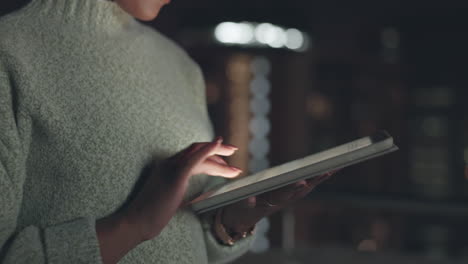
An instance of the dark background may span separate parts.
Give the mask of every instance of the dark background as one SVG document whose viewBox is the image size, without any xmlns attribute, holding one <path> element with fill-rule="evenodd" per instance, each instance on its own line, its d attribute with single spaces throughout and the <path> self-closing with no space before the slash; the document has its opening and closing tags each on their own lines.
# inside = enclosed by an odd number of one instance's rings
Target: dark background
<svg viewBox="0 0 468 264">
<path fill-rule="evenodd" d="M 200 65 L 205 75 L 210 113 L 217 132 L 241 147 L 249 148 L 249 122 L 238 118 L 249 113 L 248 102 L 252 96 L 245 85 L 229 79 L 226 73 L 233 61 L 243 61 L 243 66 L 259 56 L 271 62 L 271 92 L 267 98 L 272 106 L 267 117 L 272 127 L 267 137 L 270 146 L 267 157 L 272 166 L 384 129 L 393 135 L 400 152 L 348 168 L 340 172 L 303 201 L 286 211 L 271 218 L 268 233 L 270 251 L 260 254 L 249 254 L 240 263 L 269 260 L 275 263 L 287 263 L 293 259 L 299 263 L 308 263 L 314 255 L 317 262 L 364 263 L 429 263 L 462 263 L 468 256 L 468 179 L 465 174 L 464 151 L 468 144 L 468 124 L 465 120 L 468 77 L 466 64 L 468 58 L 467 7 L 447 1 L 356 1 L 334 0 L 330 1 L 296 0 L 281 1 L 271 0 L 173 0 L 154 22 L 146 22 L 182 45 Z M 280 49 L 223 46 L 213 41 L 210 34 L 217 24 L 226 21 L 268 22 L 285 27 L 294 27 L 308 33 L 312 40 L 309 50 L 301 53 Z M 398 32 L 397 48 L 388 49 L 385 45 L 381 33 L 388 29 Z M 24 1 L 1 0 L 0 15 L 20 7 Z M 244 160 L 235 158 L 232 162 L 248 170 L 249 153 L 245 153 Z M 325 104 L 325 110 L 316 107 Z"/>
</svg>

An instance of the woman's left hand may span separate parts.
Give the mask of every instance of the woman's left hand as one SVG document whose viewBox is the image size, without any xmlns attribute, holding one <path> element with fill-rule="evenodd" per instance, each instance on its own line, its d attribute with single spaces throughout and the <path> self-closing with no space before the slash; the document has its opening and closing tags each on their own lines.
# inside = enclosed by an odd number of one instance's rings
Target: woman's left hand
<svg viewBox="0 0 468 264">
<path fill-rule="evenodd" d="M 332 176 L 337 171 L 333 171 L 313 178 L 312 179 L 300 181 L 282 188 L 265 193 L 257 196 L 251 197 L 223 208 L 222 217 L 222 223 L 225 228 L 238 233 L 242 233 L 251 229 L 259 220 L 276 212 L 284 208 L 294 202 L 305 197 L 309 193 L 318 185 Z"/>
</svg>

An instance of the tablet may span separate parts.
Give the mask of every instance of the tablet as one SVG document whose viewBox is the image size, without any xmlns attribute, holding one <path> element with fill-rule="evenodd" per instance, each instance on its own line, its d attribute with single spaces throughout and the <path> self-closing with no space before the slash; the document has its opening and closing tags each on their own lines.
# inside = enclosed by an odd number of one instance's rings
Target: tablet
<svg viewBox="0 0 468 264">
<path fill-rule="evenodd" d="M 377 157 L 398 150 L 398 147 L 394 144 L 393 139 L 386 131 L 378 131 L 373 135 L 355 140 L 345 144 L 277 166 L 231 181 L 204 193 L 190 203 L 191 208 L 198 214 L 206 212 L 238 201 L 253 196 L 279 188 L 298 181 L 321 175 L 333 170 L 339 169 Z"/>
</svg>

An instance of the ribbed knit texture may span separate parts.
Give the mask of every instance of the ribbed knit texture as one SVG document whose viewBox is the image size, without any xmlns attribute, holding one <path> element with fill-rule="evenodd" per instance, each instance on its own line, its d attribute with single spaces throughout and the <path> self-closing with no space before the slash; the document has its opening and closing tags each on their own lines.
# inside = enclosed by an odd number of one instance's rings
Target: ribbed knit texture
<svg viewBox="0 0 468 264">
<path fill-rule="evenodd" d="M 113 213 L 127 201 L 145 166 L 153 157 L 162 160 L 182 150 L 193 142 L 211 140 L 213 136 L 205 105 L 203 81 L 199 68 L 185 53 L 172 42 L 152 29 L 139 23 L 113 2 L 94 0 L 34 0 L 24 8 L 0 19 L 0 263 L 101 263 L 95 228 L 95 220 Z M 191 210 L 180 210 L 157 238 L 141 244 L 124 257 L 120 263 L 196 263 L 221 262 L 235 258 L 247 250 L 251 239 L 240 241 L 233 247 L 222 246 L 213 239 L 208 223 L 201 221 Z M 191 179 L 187 200 L 201 191 L 212 177 L 199 175 Z"/>
</svg>

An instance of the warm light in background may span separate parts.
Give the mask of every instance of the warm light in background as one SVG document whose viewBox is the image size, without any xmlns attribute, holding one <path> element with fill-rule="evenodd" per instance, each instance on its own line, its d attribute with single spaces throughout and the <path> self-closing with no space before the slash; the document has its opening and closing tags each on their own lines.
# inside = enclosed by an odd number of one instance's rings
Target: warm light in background
<svg viewBox="0 0 468 264">
<path fill-rule="evenodd" d="M 215 32 L 215 36 L 217 40 L 223 43 L 230 44 L 248 44 L 254 40 L 254 29 L 252 25 L 248 23 L 223 22 L 216 27 Z"/>
<path fill-rule="evenodd" d="M 253 47 L 257 46 L 258 47 L 285 48 L 296 51 L 305 51 L 309 47 L 310 39 L 307 34 L 297 29 L 293 28 L 286 29 L 282 27 L 268 23 L 257 23 L 243 22 L 239 23 L 231 22 L 223 22 L 216 26 L 214 33 L 215 39 L 222 44 L 248 46 Z"/>
<path fill-rule="evenodd" d="M 330 99 L 323 95 L 315 92 L 308 95 L 306 102 L 306 111 L 310 116 L 316 120 L 326 120 L 330 118 L 333 114 L 333 107 L 334 107 Z"/>
</svg>

